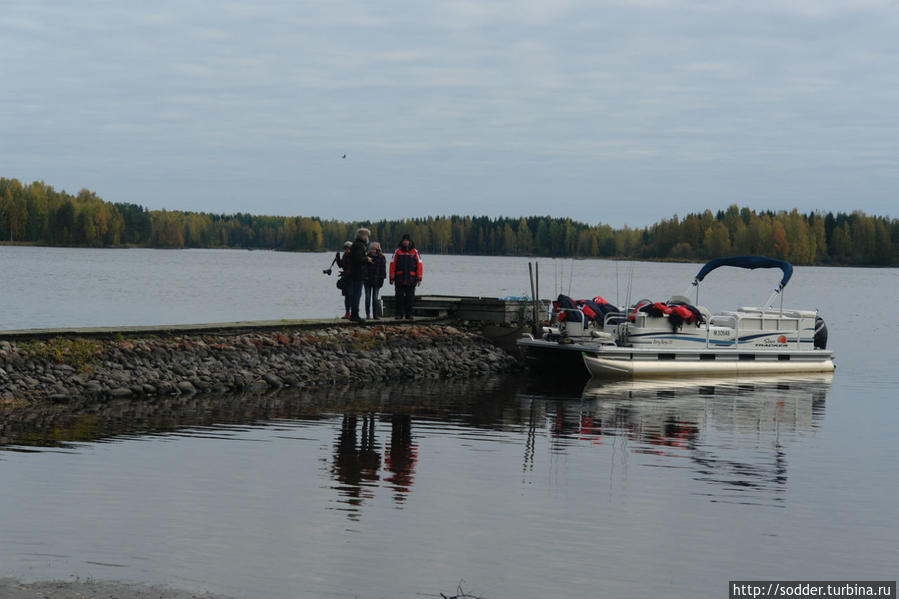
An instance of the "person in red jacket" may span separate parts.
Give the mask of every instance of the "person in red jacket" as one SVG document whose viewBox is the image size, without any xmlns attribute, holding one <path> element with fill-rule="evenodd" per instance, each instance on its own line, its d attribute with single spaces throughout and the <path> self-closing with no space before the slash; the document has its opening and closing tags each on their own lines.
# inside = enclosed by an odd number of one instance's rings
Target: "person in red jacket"
<svg viewBox="0 0 899 599">
<path fill-rule="evenodd" d="M 396 320 L 402 319 L 413 320 L 412 309 L 416 287 L 421 284 L 423 272 L 422 261 L 411 239 L 409 234 L 404 234 L 402 239 L 395 252 L 390 265 L 389 282 L 395 286 L 396 296 Z"/>
</svg>

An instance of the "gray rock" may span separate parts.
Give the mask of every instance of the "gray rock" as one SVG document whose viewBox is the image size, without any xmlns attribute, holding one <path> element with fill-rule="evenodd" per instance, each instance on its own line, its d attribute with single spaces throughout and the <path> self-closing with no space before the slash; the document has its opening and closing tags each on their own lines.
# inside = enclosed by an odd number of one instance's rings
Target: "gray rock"
<svg viewBox="0 0 899 599">
<path fill-rule="evenodd" d="M 118 387 L 109 391 L 109 395 L 114 398 L 119 398 L 130 397 L 133 393 L 131 389 L 126 387 Z"/>
<path fill-rule="evenodd" d="M 255 393 L 262 393 L 268 390 L 268 384 L 263 380 L 258 380 L 251 383 L 247 388 L 250 392 Z"/>
<path fill-rule="evenodd" d="M 263 377 L 263 379 L 269 386 L 277 388 L 283 387 L 284 385 L 283 381 L 279 377 L 274 374 L 270 373 L 266 373 Z"/>
<path fill-rule="evenodd" d="M 195 394 L 197 391 L 193 384 L 189 381 L 183 380 L 177 383 L 177 387 L 178 391 L 184 394 Z"/>
</svg>

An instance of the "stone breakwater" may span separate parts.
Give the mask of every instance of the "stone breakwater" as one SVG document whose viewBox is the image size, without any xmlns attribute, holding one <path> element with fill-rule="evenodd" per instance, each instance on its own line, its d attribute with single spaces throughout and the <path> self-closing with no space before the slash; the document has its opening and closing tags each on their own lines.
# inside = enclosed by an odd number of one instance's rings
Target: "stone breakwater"
<svg viewBox="0 0 899 599">
<path fill-rule="evenodd" d="M 519 369 L 517 360 L 473 331 L 448 326 L 432 325 L 410 327 L 389 325 L 360 328 L 330 328 L 234 334 L 203 334 L 109 339 L 65 338 L 9 342 L 0 340 L 0 398 L 6 401 L 35 400 L 67 401 L 78 398 L 117 398 L 183 394 L 261 391 L 289 386 L 302 387 L 380 381 L 409 381 L 425 378 L 468 377 Z"/>
</svg>

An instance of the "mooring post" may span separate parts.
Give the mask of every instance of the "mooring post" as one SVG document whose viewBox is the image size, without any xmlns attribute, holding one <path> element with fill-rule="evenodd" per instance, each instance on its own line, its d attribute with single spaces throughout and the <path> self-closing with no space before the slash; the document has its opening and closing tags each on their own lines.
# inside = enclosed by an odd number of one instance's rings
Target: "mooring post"
<svg viewBox="0 0 899 599">
<path fill-rule="evenodd" d="M 533 265 L 530 261 L 528 264 L 530 284 L 533 299 L 535 296 L 535 285 Z M 536 317 L 532 323 L 532 334 L 536 337 L 537 332 L 537 328 Z"/>
<path fill-rule="evenodd" d="M 542 330 L 539 324 L 540 320 L 539 319 L 540 314 L 539 311 L 539 262 L 535 262 L 535 282 L 534 305 L 535 337 L 542 337 Z"/>
</svg>

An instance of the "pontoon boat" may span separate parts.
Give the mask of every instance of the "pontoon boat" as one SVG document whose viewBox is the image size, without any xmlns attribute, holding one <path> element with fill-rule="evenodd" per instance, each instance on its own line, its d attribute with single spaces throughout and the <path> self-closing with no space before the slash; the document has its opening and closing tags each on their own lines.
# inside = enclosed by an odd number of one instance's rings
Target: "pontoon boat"
<svg viewBox="0 0 899 599">
<path fill-rule="evenodd" d="M 556 369 L 574 367 L 575 362 L 582 361 L 592 376 L 667 376 L 725 374 L 757 374 L 811 372 L 832 372 L 834 368 L 832 351 L 826 349 L 827 330 L 822 318 L 813 310 L 784 309 L 782 292 L 792 275 L 793 267 L 785 261 L 756 256 L 715 259 L 704 265 L 692 282 L 696 289 L 695 302 L 683 296 L 673 296 L 665 303 L 639 300 L 625 312 L 613 307 L 599 297 L 576 303 L 560 295 L 555 315 L 556 325 L 544 328 L 543 338 L 538 339 L 529 334 L 517 341 L 530 364 Z M 779 285 L 763 307 L 746 307 L 714 314 L 699 304 L 699 285 L 710 272 L 722 266 L 746 268 L 779 268 L 784 273 Z M 772 307 L 779 295 L 780 307 Z"/>
</svg>

